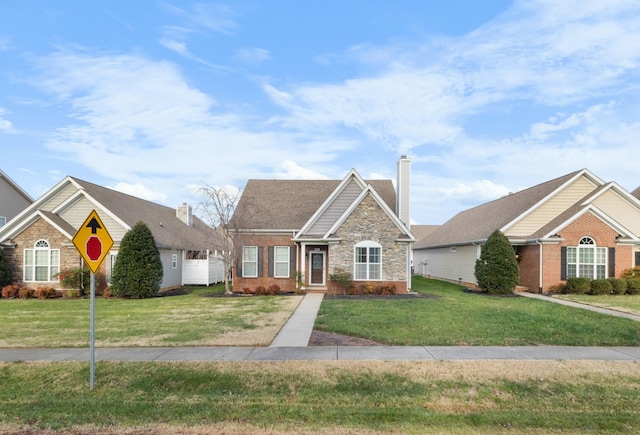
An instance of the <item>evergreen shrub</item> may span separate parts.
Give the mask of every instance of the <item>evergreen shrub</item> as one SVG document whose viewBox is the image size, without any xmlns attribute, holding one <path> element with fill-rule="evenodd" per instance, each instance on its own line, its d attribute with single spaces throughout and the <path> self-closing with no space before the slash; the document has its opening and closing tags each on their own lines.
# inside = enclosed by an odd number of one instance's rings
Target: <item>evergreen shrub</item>
<svg viewBox="0 0 640 435">
<path fill-rule="evenodd" d="M 6 257 L 3 248 L 0 248 L 0 289 L 8 285 L 12 284 L 13 280 L 12 275 L 12 270 L 7 258 Z"/>
<path fill-rule="evenodd" d="M 627 289 L 627 281 L 626 279 L 616 278 L 610 278 L 607 280 L 611 283 L 612 287 L 612 293 L 616 295 L 621 295 L 626 293 Z"/>
<path fill-rule="evenodd" d="M 479 287 L 485 292 L 491 294 L 509 294 L 513 292 L 518 283 L 519 279 L 518 264 L 516 258 L 515 252 L 508 239 L 500 230 L 495 230 L 489 237 L 484 245 L 479 259 L 476 260 L 475 269 L 475 274 Z"/>
<path fill-rule="evenodd" d="M 136 299 L 153 297 L 158 294 L 163 276 L 163 269 L 159 251 L 151 231 L 144 222 L 139 221 L 123 237 L 113 270 L 110 286 L 112 296 Z"/>
<path fill-rule="evenodd" d="M 591 285 L 591 281 L 589 278 L 581 277 L 571 277 L 567 279 L 567 283 L 565 288 L 566 294 L 585 294 L 589 293 Z"/>
<path fill-rule="evenodd" d="M 610 281 L 606 279 L 596 279 L 591 281 L 589 294 L 594 295 L 602 295 L 611 294 L 612 290 L 612 285 Z"/>
<path fill-rule="evenodd" d="M 640 294 L 640 278 L 632 278 L 627 280 L 627 294 L 635 295 Z"/>
</svg>

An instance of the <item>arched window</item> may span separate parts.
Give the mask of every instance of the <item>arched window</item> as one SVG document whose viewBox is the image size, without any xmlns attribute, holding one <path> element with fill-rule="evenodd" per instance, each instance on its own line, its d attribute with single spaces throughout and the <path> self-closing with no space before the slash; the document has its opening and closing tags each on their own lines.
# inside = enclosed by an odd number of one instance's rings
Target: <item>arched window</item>
<svg viewBox="0 0 640 435">
<path fill-rule="evenodd" d="M 586 236 L 580 239 L 578 246 L 567 248 L 567 277 L 585 277 L 591 279 L 602 279 L 606 278 L 607 251 L 607 247 L 598 247 L 595 241 L 592 237 Z"/>
<path fill-rule="evenodd" d="M 59 273 L 60 253 L 60 249 L 51 249 L 47 240 L 41 239 L 34 244 L 33 249 L 24 249 L 24 271 L 23 273 L 25 282 L 48 282 L 57 280 L 57 274 Z"/>
<path fill-rule="evenodd" d="M 382 264 L 381 251 L 381 245 L 372 241 L 364 241 L 355 245 L 354 276 L 354 280 L 381 280 L 381 268 Z"/>
</svg>

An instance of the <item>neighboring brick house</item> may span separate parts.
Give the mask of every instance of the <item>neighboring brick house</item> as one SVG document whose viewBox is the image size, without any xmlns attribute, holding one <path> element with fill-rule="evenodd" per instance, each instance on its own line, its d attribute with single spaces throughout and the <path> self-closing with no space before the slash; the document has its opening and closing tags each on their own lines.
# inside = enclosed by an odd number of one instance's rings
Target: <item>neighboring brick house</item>
<svg viewBox="0 0 640 435">
<path fill-rule="evenodd" d="M 34 202 L 31 196 L 27 193 L 4 172 L 0 169 L 0 227 L 4 226 L 7 222 L 17 215 L 31 204 Z"/>
<path fill-rule="evenodd" d="M 339 271 L 351 273 L 356 285 L 369 282 L 377 286 L 393 286 L 396 293 L 406 293 L 410 288 L 411 271 L 410 266 L 411 244 L 416 240 L 408 228 L 409 216 L 409 188 L 410 160 L 403 156 L 398 163 L 398 196 L 390 180 L 364 180 L 355 170 L 351 170 L 343 180 L 249 180 L 236 209 L 232 225 L 240 231 L 236 244 L 237 259 L 233 281 L 234 291 L 254 290 L 259 286 L 278 285 L 282 291 L 296 290 L 327 292 L 330 287 L 329 276 Z"/>
<path fill-rule="evenodd" d="M 510 239 L 519 261 L 520 277 L 519 285 L 533 292 L 546 292 L 552 286 L 564 283 L 568 277 L 608 278 L 622 276 L 624 270 L 640 265 L 640 201 L 637 197 L 638 190 L 631 194 L 614 182 L 606 183 L 588 170 L 583 169 L 461 212 L 414 245 L 414 266 L 420 274 L 473 286 L 477 283 L 474 276 L 475 263 L 488 236 L 498 228 Z"/>
<path fill-rule="evenodd" d="M 0 244 L 12 265 L 14 279 L 32 287 L 43 285 L 59 286 L 57 275 L 60 271 L 81 266 L 82 258 L 71 240 L 93 209 L 97 212 L 114 241 L 114 245 L 100 267 L 98 291 L 110 281 L 111 270 L 117 255 L 120 243 L 125 233 L 141 220 L 150 228 L 160 252 L 163 266 L 162 290 L 188 284 L 209 284 L 222 281 L 222 262 L 214 255 L 217 237 L 214 230 L 192 214 L 191 207 L 184 204 L 174 209 L 71 177 L 66 177 L 0 229 Z"/>
</svg>

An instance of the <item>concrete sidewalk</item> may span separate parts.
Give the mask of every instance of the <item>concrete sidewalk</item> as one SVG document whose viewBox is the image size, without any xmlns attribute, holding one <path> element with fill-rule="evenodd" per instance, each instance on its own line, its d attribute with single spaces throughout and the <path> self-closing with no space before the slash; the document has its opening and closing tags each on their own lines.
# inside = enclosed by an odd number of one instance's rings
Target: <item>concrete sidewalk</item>
<svg viewBox="0 0 640 435">
<path fill-rule="evenodd" d="M 96 361 L 271 361 L 294 360 L 357 361 L 369 360 L 392 361 L 415 361 L 492 360 L 581 360 L 640 361 L 640 347 L 583 347 L 561 346 L 423 346 L 322 346 L 318 347 L 239 347 L 111 348 L 96 348 Z M 89 349 L 66 349 L 0 349 L 0 361 L 14 362 L 19 361 L 89 361 L 90 353 Z"/>
</svg>

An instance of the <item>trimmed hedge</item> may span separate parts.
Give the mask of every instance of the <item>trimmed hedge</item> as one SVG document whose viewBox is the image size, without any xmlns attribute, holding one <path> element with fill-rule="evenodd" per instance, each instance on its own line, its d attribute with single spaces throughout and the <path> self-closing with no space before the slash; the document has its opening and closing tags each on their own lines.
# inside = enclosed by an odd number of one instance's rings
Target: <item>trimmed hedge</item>
<svg viewBox="0 0 640 435">
<path fill-rule="evenodd" d="M 607 280 L 611 283 L 612 287 L 612 293 L 616 295 L 621 295 L 626 293 L 627 289 L 627 281 L 626 279 L 616 278 L 610 278 Z"/>
<path fill-rule="evenodd" d="M 578 277 L 572 277 L 567 279 L 567 283 L 565 289 L 566 294 L 586 294 L 590 292 L 591 282 L 590 278 Z"/>
<path fill-rule="evenodd" d="M 627 293 L 630 294 L 634 295 L 636 294 L 640 294 L 640 278 L 632 278 L 627 280 Z"/>
<path fill-rule="evenodd" d="M 591 281 L 590 286 L 589 294 L 594 295 L 602 295 L 611 294 L 612 290 L 612 284 L 608 280 L 604 279 L 596 279 Z"/>
</svg>

